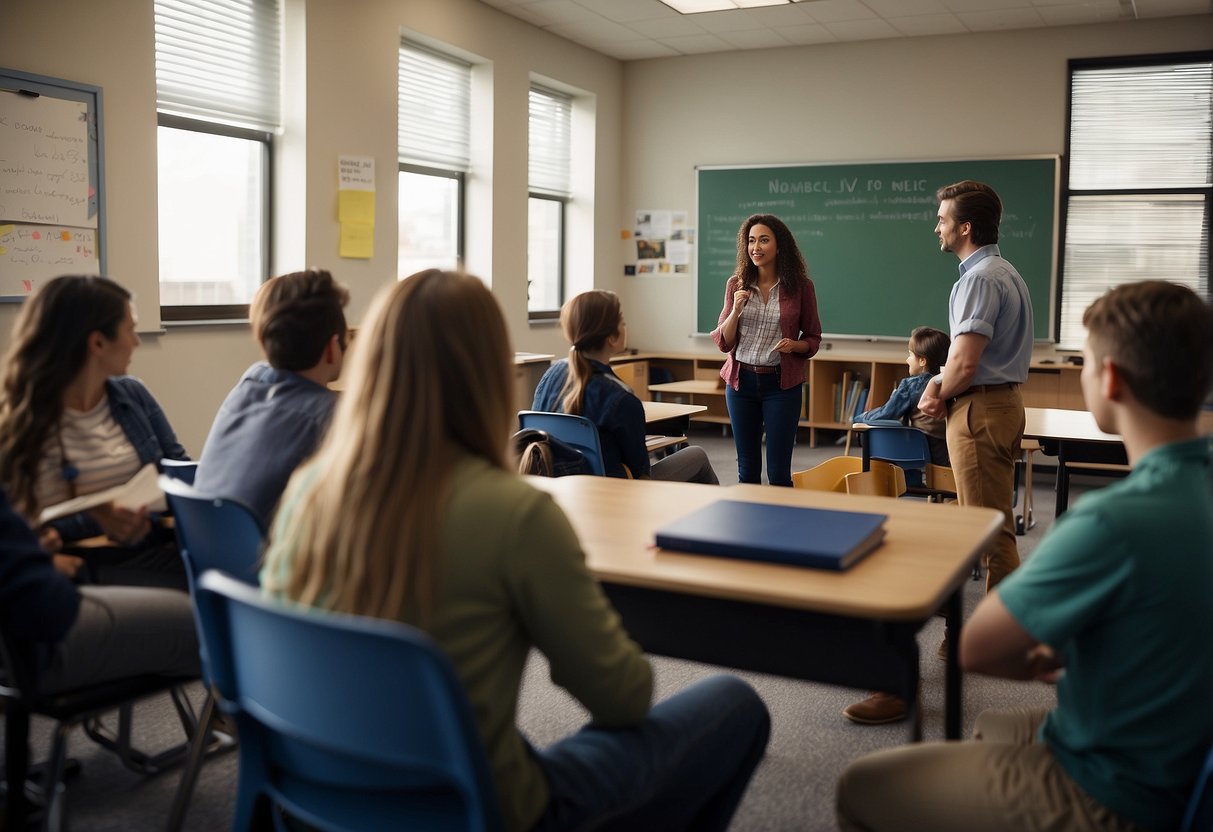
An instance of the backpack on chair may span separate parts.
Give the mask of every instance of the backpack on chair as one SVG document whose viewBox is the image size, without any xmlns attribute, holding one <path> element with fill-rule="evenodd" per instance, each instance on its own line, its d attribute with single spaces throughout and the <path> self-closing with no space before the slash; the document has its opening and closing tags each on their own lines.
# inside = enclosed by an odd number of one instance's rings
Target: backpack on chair
<svg viewBox="0 0 1213 832">
<path fill-rule="evenodd" d="M 526 474 L 553 477 L 593 473 L 590 463 L 579 450 L 544 431 L 535 429 L 523 429 L 514 434 L 514 446 L 518 456 L 518 470 L 520 474 Z"/>
</svg>

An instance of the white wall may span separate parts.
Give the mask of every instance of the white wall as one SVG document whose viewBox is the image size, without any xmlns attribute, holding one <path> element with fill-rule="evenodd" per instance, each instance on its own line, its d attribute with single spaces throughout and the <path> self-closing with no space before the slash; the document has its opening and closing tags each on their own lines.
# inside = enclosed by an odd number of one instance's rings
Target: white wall
<svg viewBox="0 0 1213 832">
<path fill-rule="evenodd" d="M 630 62 L 625 64 L 624 149 L 624 229 L 636 209 L 684 209 L 695 217 L 695 165 L 711 165 L 975 158 L 1060 153 L 1064 151 L 1069 59 L 1213 48 L 1213 14 L 1194 17 L 981 34 L 783 48 Z M 622 292 L 633 346 L 665 351 L 716 352 L 708 338 L 691 336 L 695 329 L 694 274 L 622 277 Z M 943 305 L 955 276 L 954 263 L 940 258 L 939 296 Z M 901 352 L 900 343 L 877 348 L 865 343 L 837 341 L 834 349 Z M 923 246 L 934 246 L 931 226 L 923 227 Z M 803 250 L 811 272 L 814 260 L 810 245 Z M 621 263 L 635 260 L 621 243 Z M 821 309 L 822 324 L 829 331 L 829 309 Z M 719 275 L 720 297 L 728 274 Z"/>
<path fill-rule="evenodd" d="M 483 197 L 472 218 L 468 268 L 490 281 L 503 306 L 517 349 L 561 353 L 565 347 L 557 327 L 528 325 L 526 314 L 526 96 L 532 74 L 551 78 L 594 95 L 596 160 L 593 239 L 572 253 L 573 283 L 622 291 L 633 347 L 710 352 L 710 342 L 689 335 L 694 329 L 694 276 L 622 277 L 622 265 L 631 260 L 619 236 L 638 208 L 695 210 L 694 165 L 996 156 L 1063 151 L 1067 58 L 1213 48 L 1213 16 L 963 36 L 826 45 L 619 63 L 525 24 L 475 0 L 285 0 L 288 14 L 286 147 L 278 187 L 290 195 L 279 214 L 277 272 L 308 266 L 328 268 L 352 288 L 351 321 L 357 322 L 375 291 L 395 278 L 396 49 L 402 26 L 490 62 L 488 102 L 477 114 L 492 134 L 474 137 L 491 163 L 473 172 L 472 191 Z M 104 90 L 109 273 L 137 290 L 143 323 L 157 326 L 154 45 L 151 1 L 4 0 L 0 66 L 102 86 Z M 171 328 L 145 338 L 132 369 L 150 384 L 191 453 L 199 453 L 215 409 L 245 366 L 257 355 L 245 325 Z M 373 260 L 338 259 L 335 165 L 338 154 L 371 155 L 377 160 L 377 236 Z M 6 344 L 17 307 L 0 306 L 0 346 Z M 941 267 L 941 300 L 954 272 Z"/>
<path fill-rule="evenodd" d="M 588 245 L 573 253 L 573 267 L 601 286 L 618 282 L 617 226 L 619 214 L 622 64 L 539 30 L 475 0 L 287 0 L 286 126 L 297 131 L 286 139 L 278 186 L 283 199 L 276 236 L 276 272 L 306 267 L 328 268 L 353 291 L 348 317 L 356 324 L 376 290 L 396 279 L 396 101 L 397 51 L 402 27 L 491 62 L 493 120 L 487 166 L 473 172 L 475 192 L 492 204 L 477 211 L 476 242 L 469 247 L 469 269 L 489 281 L 503 306 L 516 348 L 531 351 L 564 351 L 563 340 L 553 326 L 529 327 L 526 310 L 527 93 L 532 73 L 549 77 L 592 95 L 597 116 L 594 224 Z M 108 274 L 136 291 L 143 329 L 158 329 L 154 36 L 151 0 L 57 0 L 5 0 L 0 29 L 0 66 L 101 86 L 104 98 Z M 245 325 L 171 327 L 165 334 L 148 334 L 131 367 L 155 391 L 187 449 L 197 455 L 222 398 L 257 352 Z M 336 161 L 340 153 L 375 157 L 377 182 L 375 256 L 367 261 L 337 258 Z M 0 307 L 0 347 L 6 346 L 17 306 Z"/>
</svg>

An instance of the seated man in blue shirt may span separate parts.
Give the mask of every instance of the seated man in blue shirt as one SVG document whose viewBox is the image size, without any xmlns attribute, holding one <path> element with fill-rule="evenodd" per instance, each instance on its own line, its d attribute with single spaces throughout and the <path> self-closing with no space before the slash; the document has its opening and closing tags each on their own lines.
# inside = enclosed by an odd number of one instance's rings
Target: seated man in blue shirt
<svg viewBox="0 0 1213 832">
<path fill-rule="evenodd" d="M 77 586 L 53 567 L 51 557 L 42 550 L 36 535 L 10 505 L 6 495 L 0 491 L 0 624 L 18 654 L 13 659 L 24 664 L 43 694 L 53 694 L 108 681 L 149 674 L 191 678 L 199 675 L 199 653 L 190 598 L 186 593 L 170 589 L 128 586 Z"/>
<path fill-rule="evenodd" d="M 268 362 L 257 362 L 248 369 L 221 406 L 204 447 L 194 485 L 202 493 L 236 499 L 253 508 L 267 525 L 294 469 L 315 450 L 328 427 L 338 395 L 326 386 L 340 376 L 346 347 L 347 328 L 343 310 L 350 295 L 326 270 L 309 270 L 274 277 L 261 286 L 250 307 L 251 328 Z"/>
<path fill-rule="evenodd" d="M 842 830 L 1128 830 L 1176 828 L 1213 736 L 1213 652 L 1199 646 L 1200 633 L 1213 632 L 1213 453 L 1210 438 L 1198 435 L 1197 414 L 1213 380 L 1213 307 L 1186 287 L 1157 281 L 1122 285 L 1097 300 L 1083 316 L 1088 330 L 1081 380 L 1086 403 L 1101 430 L 1121 434 L 1133 471 L 1125 480 L 1089 494 L 1058 520 L 1026 564 L 986 595 L 961 635 L 960 660 L 964 669 L 1012 679 L 1057 682 L 1055 709 L 985 711 L 976 721 L 974 742 L 922 744 L 875 753 L 851 764 L 838 783 L 837 812 Z"/>
</svg>

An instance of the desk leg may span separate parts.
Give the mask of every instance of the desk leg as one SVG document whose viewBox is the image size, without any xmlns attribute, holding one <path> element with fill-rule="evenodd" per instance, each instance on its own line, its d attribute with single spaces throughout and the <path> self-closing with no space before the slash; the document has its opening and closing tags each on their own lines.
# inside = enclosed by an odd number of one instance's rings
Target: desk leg
<svg viewBox="0 0 1213 832">
<path fill-rule="evenodd" d="M 1067 467 L 1067 442 L 1061 441 L 1058 445 L 1057 477 L 1055 519 L 1060 516 L 1067 510 L 1068 504 L 1069 480 L 1069 471 Z"/>
<path fill-rule="evenodd" d="M 963 616 L 962 590 L 958 589 L 951 595 L 946 603 L 946 616 L 948 636 L 948 645 L 945 676 L 945 738 L 951 740 L 960 738 L 963 705 L 962 694 L 962 678 L 958 661 L 958 652 Z"/>
</svg>

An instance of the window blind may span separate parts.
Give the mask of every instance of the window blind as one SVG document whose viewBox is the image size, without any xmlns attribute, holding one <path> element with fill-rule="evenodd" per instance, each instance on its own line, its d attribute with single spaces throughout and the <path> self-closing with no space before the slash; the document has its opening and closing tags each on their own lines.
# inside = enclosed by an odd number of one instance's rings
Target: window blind
<svg viewBox="0 0 1213 832">
<path fill-rule="evenodd" d="M 568 95 L 538 86 L 532 86 L 529 95 L 529 186 L 530 192 L 550 194 L 563 197 L 570 197 L 571 121 L 572 98 Z"/>
<path fill-rule="evenodd" d="M 1065 197 L 1066 223 L 1058 342 L 1061 348 L 1078 349 L 1086 338 L 1081 316 L 1092 301 L 1117 284 L 1148 279 L 1162 279 L 1187 285 L 1203 297 L 1209 298 L 1210 203 L 1213 199 L 1213 59 L 1176 62 L 1157 61 L 1105 66 L 1071 68 L 1071 116 L 1069 126 L 1069 176 Z"/>
<path fill-rule="evenodd" d="M 400 46 L 398 77 L 398 155 L 400 163 L 421 165 L 467 172 L 470 164 L 470 99 L 471 65 L 405 40 Z"/>
<path fill-rule="evenodd" d="M 156 52 L 157 105 L 160 112 L 262 130 L 275 130 L 280 124 L 280 47 L 281 17 L 279 0 L 154 0 Z"/>
</svg>

